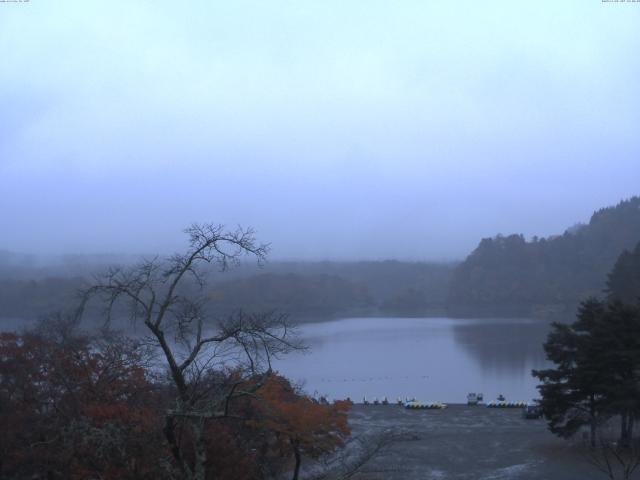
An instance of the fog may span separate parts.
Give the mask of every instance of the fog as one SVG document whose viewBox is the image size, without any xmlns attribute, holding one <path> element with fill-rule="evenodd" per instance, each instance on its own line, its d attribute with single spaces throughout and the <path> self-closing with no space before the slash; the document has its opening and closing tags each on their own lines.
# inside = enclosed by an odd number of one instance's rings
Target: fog
<svg viewBox="0 0 640 480">
<path fill-rule="evenodd" d="M 388 2 L 195 2 L 143 1 L 134 3 L 34 2 L 0 4 L 0 199 L 0 250 L 51 255 L 167 253 L 183 247 L 182 229 L 192 222 L 208 221 L 255 227 L 259 239 L 272 243 L 272 259 L 363 259 L 446 260 L 463 258 L 483 237 L 512 232 L 543 236 L 561 232 L 597 209 L 638 193 L 640 97 L 637 93 L 640 9 L 638 5 L 577 1 L 503 2 L 404 2 L 389 9 Z"/>
</svg>

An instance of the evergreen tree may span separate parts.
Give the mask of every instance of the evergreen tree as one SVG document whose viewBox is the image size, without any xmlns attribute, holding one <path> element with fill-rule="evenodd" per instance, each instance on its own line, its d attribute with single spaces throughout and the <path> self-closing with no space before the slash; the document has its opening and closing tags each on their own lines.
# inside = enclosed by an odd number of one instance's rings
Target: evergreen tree
<svg viewBox="0 0 640 480">
<path fill-rule="evenodd" d="M 633 435 L 634 420 L 640 415 L 640 308 L 616 302 L 609 305 L 603 317 L 603 321 L 598 323 L 594 331 L 594 337 L 599 349 L 597 356 L 600 363 L 600 369 L 606 373 L 606 380 L 603 384 L 603 392 L 606 399 L 606 408 L 612 414 L 619 415 L 621 420 L 620 437 L 621 446 L 629 446 Z"/>
<path fill-rule="evenodd" d="M 577 321 L 570 325 L 555 324 L 544 346 L 547 358 L 555 364 L 554 368 L 532 372 L 543 383 L 538 387 L 542 398 L 540 403 L 552 432 L 563 437 L 570 437 L 584 426 L 589 425 L 591 445 L 595 446 L 597 426 L 603 420 L 616 416 L 621 418 L 620 440 L 621 446 L 628 446 L 632 440 L 634 420 L 640 415 L 640 308 L 618 302 L 606 305 L 595 299 L 590 299 L 582 303 L 578 313 Z"/>
<path fill-rule="evenodd" d="M 635 304 L 640 302 L 640 241 L 636 246 L 634 250 L 630 251 L 625 250 L 620 256 L 616 262 L 612 271 L 608 276 L 607 287 L 608 297 L 610 301 L 618 301 L 629 304 Z"/>
<path fill-rule="evenodd" d="M 599 367 L 597 351 L 599 347 L 590 333 L 595 329 L 604 313 L 604 305 L 596 299 L 589 299 L 580 306 L 577 321 L 571 325 L 554 323 L 544 347 L 547 357 L 557 367 L 544 370 L 533 370 L 533 375 L 539 378 L 542 383 L 538 388 L 541 394 L 540 404 L 551 431 L 559 436 L 567 438 L 572 436 L 585 425 L 590 427 L 590 444 L 595 447 L 597 425 L 607 410 L 604 406 L 605 402 L 604 392 L 606 383 L 606 373 Z"/>
</svg>

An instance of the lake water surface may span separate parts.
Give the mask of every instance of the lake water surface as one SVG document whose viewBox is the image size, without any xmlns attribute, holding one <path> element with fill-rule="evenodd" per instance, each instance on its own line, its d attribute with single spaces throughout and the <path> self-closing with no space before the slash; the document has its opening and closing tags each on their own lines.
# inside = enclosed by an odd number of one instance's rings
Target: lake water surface
<svg viewBox="0 0 640 480">
<path fill-rule="evenodd" d="M 483 392 L 486 401 L 494 400 L 500 392 L 509 400 L 529 401 L 537 396 L 536 385 L 538 381 L 531 376 L 531 369 L 546 367 L 542 345 L 549 329 L 549 324 L 536 320 L 424 318 L 351 318 L 321 323 L 305 324 L 300 327 L 301 336 L 309 348 L 309 352 L 292 354 L 278 361 L 275 368 L 281 373 L 295 381 L 303 382 L 306 392 L 327 395 L 333 399 L 349 397 L 359 403 L 366 394 L 367 399 L 387 397 L 391 400 L 401 397 L 415 397 L 421 401 L 465 402 L 468 392 Z"/>
</svg>

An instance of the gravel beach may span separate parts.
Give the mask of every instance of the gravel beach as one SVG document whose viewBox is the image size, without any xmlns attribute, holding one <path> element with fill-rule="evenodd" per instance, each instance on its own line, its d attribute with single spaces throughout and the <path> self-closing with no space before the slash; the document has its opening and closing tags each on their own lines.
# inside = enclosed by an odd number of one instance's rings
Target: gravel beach
<svg viewBox="0 0 640 480">
<path fill-rule="evenodd" d="M 482 406 L 450 405 L 445 410 L 408 410 L 398 405 L 354 405 L 350 414 L 350 420 L 355 436 L 376 429 L 399 429 L 414 433 L 416 439 L 392 445 L 368 464 L 366 468 L 366 478 L 392 480 L 434 479 L 471 480 L 528 479 L 594 480 L 607 478 L 590 464 L 581 446 L 581 438 L 570 442 L 558 438 L 548 432 L 545 420 L 527 420 L 522 418 L 520 409 L 493 409 Z"/>
</svg>

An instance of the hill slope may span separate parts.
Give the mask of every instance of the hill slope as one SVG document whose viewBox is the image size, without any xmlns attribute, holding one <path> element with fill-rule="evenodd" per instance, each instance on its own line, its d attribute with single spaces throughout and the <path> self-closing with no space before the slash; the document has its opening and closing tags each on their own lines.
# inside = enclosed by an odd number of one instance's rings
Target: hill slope
<svg viewBox="0 0 640 480">
<path fill-rule="evenodd" d="M 455 269 L 449 290 L 448 303 L 450 314 L 466 315 L 472 312 L 490 315 L 543 315 L 551 313 L 572 313 L 579 301 L 589 295 L 601 295 L 606 286 L 605 282 L 618 257 L 624 250 L 633 248 L 640 239 L 640 197 L 634 197 L 618 204 L 595 212 L 588 223 L 568 229 L 563 235 L 526 241 L 522 235 L 497 236 L 483 239 L 475 250 Z"/>
</svg>

